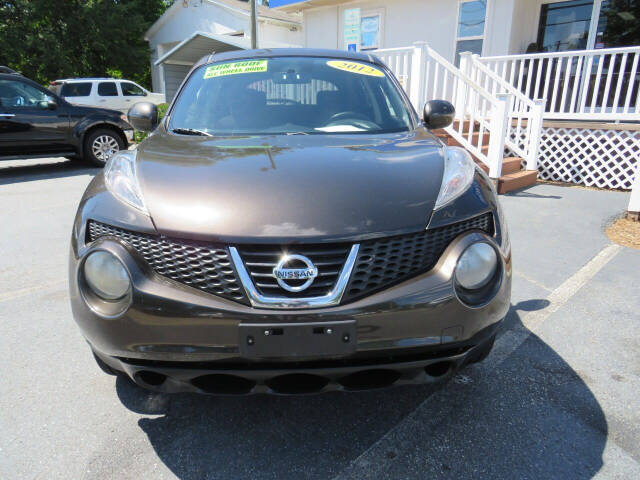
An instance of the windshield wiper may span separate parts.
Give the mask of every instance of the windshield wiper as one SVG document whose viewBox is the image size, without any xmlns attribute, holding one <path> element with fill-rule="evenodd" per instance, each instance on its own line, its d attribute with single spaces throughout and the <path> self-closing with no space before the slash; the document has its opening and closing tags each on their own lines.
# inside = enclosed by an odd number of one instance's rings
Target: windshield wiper
<svg viewBox="0 0 640 480">
<path fill-rule="evenodd" d="M 207 132 L 200 130 L 188 128 L 173 128 L 172 132 L 185 135 L 190 135 L 209 136 L 213 136 Z"/>
</svg>

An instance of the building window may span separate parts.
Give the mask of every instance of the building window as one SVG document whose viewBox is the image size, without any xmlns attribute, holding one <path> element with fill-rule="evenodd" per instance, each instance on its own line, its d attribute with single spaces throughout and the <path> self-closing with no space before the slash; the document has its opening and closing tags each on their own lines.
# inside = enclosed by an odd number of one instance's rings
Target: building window
<svg viewBox="0 0 640 480">
<path fill-rule="evenodd" d="M 380 48 L 380 36 L 381 14 L 366 15 L 362 16 L 361 21 L 361 49 L 364 50 L 375 49 Z"/>
<path fill-rule="evenodd" d="M 541 8 L 538 37 L 538 46 L 542 52 L 553 52 L 586 49 L 588 40 L 593 7 L 593 1 L 577 0 L 572 0 L 563 2 L 543 4 Z"/>
<path fill-rule="evenodd" d="M 487 0 L 462 0 L 459 5 L 459 9 L 456 39 L 456 56 L 455 61 L 458 66 L 460 53 L 468 51 L 481 56 L 485 32 Z"/>
</svg>

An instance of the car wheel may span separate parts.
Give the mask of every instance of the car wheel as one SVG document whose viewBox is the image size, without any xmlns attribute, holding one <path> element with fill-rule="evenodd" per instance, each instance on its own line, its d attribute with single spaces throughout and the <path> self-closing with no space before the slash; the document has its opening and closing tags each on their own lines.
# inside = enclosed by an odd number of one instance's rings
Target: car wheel
<svg viewBox="0 0 640 480">
<path fill-rule="evenodd" d="M 123 373 L 119 371 L 114 369 L 108 365 L 93 352 L 92 352 L 95 360 L 100 369 L 105 373 L 109 375 L 115 376 L 120 374 Z"/>
<path fill-rule="evenodd" d="M 496 335 L 494 335 L 483 344 L 479 346 L 479 347 L 475 353 L 474 357 L 470 363 L 477 363 L 482 361 L 487 358 L 491 351 L 493 347 L 496 337 Z"/>
<path fill-rule="evenodd" d="M 125 148 L 125 144 L 120 136 L 116 131 L 109 129 L 97 129 L 90 133 L 86 139 L 84 147 L 85 156 L 85 160 L 99 167 L 103 167 L 112 155 L 116 152 Z"/>
</svg>

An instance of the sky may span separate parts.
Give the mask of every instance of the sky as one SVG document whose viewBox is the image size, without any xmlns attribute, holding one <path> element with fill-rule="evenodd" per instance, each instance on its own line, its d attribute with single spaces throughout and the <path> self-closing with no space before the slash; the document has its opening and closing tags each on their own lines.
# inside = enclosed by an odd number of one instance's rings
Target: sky
<svg viewBox="0 0 640 480">
<path fill-rule="evenodd" d="M 276 7 L 293 3 L 297 3 L 301 1 L 302 0 L 270 0 L 269 5 L 271 7 Z"/>
</svg>

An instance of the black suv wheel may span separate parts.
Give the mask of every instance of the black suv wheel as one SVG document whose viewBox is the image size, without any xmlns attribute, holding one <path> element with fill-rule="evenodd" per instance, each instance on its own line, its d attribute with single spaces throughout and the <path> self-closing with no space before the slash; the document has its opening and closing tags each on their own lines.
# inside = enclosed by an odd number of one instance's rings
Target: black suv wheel
<svg viewBox="0 0 640 480">
<path fill-rule="evenodd" d="M 116 152 L 125 148 L 125 144 L 120 135 L 114 130 L 106 128 L 100 128 L 91 132 L 87 137 L 84 144 L 85 160 L 97 166 L 102 167 L 106 164 L 107 160 Z"/>
</svg>

